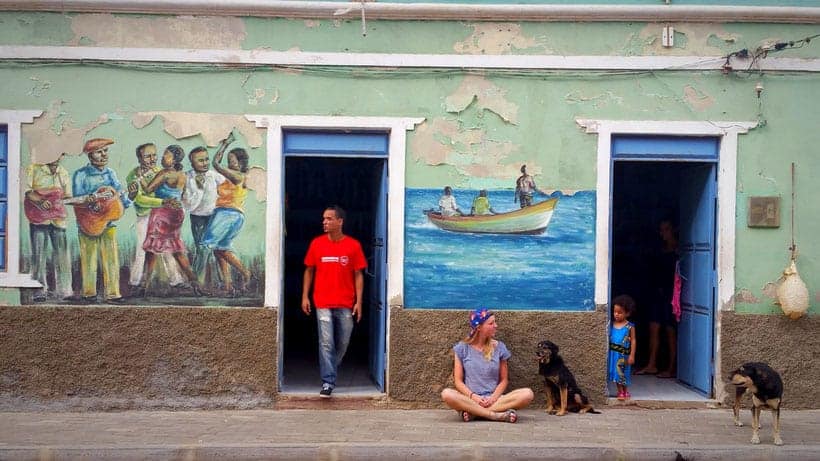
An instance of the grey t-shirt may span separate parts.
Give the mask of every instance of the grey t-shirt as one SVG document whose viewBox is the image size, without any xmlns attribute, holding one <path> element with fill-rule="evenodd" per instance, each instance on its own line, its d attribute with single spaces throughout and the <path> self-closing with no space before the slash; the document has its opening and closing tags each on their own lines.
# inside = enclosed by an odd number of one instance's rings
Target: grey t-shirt
<svg viewBox="0 0 820 461">
<path fill-rule="evenodd" d="M 511 354 L 503 342 L 498 341 L 489 361 L 485 359 L 483 352 L 475 349 L 463 341 L 456 344 L 453 348 L 456 355 L 460 360 L 464 371 L 464 382 L 469 389 L 480 396 L 485 397 L 493 393 L 499 381 L 499 370 L 501 360 L 508 360 Z"/>
</svg>

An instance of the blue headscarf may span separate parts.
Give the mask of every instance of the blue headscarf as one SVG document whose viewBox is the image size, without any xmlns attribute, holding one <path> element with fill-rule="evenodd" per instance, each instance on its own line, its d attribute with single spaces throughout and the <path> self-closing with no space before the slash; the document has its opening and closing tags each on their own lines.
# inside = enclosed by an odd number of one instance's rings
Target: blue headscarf
<svg viewBox="0 0 820 461">
<path fill-rule="evenodd" d="M 471 312 L 470 317 L 470 324 L 471 330 L 469 336 L 472 337 L 475 333 L 480 325 L 482 324 L 494 314 L 486 308 L 476 308 Z"/>
</svg>

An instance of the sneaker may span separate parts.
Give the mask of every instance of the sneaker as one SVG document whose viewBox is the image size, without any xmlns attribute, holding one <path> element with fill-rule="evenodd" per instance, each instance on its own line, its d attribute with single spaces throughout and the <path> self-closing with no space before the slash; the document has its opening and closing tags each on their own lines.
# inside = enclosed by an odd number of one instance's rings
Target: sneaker
<svg viewBox="0 0 820 461">
<path fill-rule="evenodd" d="M 326 383 L 323 383 L 320 393 L 320 397 L 323 398 L 330 398 L 333 390 L 333 388 L 330 384 Z"/>
</svg>

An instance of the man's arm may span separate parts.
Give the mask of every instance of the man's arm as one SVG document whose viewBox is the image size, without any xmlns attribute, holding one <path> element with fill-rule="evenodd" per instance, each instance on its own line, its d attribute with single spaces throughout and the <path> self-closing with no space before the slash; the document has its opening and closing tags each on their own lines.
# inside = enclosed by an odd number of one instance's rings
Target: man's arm
<svg viewBox="0 0 820 461">
<path fill-rule="evenodd" d="M 356 299 L 353 308 L 353 315 L 356 319 L 357 323 L 361 320 L 362 314 L 362 301 L 364 281 L 364 276 L 362 270 L 356 270 L 354 276 L 355 283 Z"/>
<path fill-rule="evenodd" d="M 108 166 L 107 171 L 108 182 L 111 187 L 116 190 L 119 194 L 120 199 L 124 208 L 130 207 L 133 202 L 129 199 L 127 191 L 122 185 L 119 180 L 114 170 L 109 167 Z"/>
<path fill-rule="evenodd" d="M 306 315 L 310 315 L 311 308 L 309 296 L 309 292 L 312 282 L 315 269 L 313 266 L 306 266 L 303 277 L 302 305 L 302 310 Z"/>
<path fill-rule="evenodd" d="M 158 208 L 162 206 L 162 200 L 151 195 L 145 194 L 140 180 L 137 173 L 136 174 L 137 168 L 125 179 L 129 187 L 129 199 L 133 200 L 134 204 L 141 208 Z M 131 188 L 136 188 L 132 195 Z"/>
</svg>

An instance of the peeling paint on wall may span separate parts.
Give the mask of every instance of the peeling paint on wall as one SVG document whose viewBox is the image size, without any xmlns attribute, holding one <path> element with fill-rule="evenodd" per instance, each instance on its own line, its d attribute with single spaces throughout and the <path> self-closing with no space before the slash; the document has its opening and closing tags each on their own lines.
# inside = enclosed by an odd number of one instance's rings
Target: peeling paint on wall
<svg viewBox="0 0 820 461">
<path fill-rule="evenodd" d="M 164 130 L 169 134 L 177 139 L 182 139 L 198 135 L 202 136 L 208 146 L 213 147 L 218 145 L 221 140 L 226 138 L 231 131 L 237 129 L 245 138 L 250 147 L 257 148 L 262 145 L 262 134 L 265 130 L 257 129 L 254 123 L 250 122 L 242 115 L 238 115 L 180 112 L 160 112 L 139 112 L 133 115 L 132 120 L 133 126 L 139 129 L 148 125 L 157 117 L 162 118 Z"/>
<path fill-rule="evenodd" d="M 265 202 L 267 197 L 266 186 L 267 173 L 262 167 L 250 167 L 246 175 L 246 187 L 251 190 L 255 191 L 256 200 L 260 202 Z"/>
<path fill-rule="evenodd" d="M 42 116 L 34 120 L 34 124 L 23 124 L 22 129 L 23 137 L 29 141 L 30 163 L 47 164 L 59 159 L 63 154 L 70 155 L 81 155 L 85 136 L 88 132 L 109 121 L 109 116 L 106 114 L 100 115 L 98 119 L 81 127 L 75 127 L 72 119 L 66 117 L 62 109 L 63 101 L 52 101 L 47 110 Z"/>
<path fill-rule="evenodd" d="M 416 161 L 422 161 L 428 165 L 451 165 L 462 178 L 453 181 L 453 185 L 466 185 L 470 181 L 480 181 L 484 179 L 500 179 L 513 182 L 519 173 L 520 165 L 510 163 L 509 156 L 519 150 L 519 146 L 510 142 L 504 142 L 487 139 L 485 130 L 476 129 L 463 129 L 458 121 L 443 119 L 431 119 L 419 125 L 410 142 L 410 151 Z M 532 173 L 538 174 L 534 169 Z"/>
<path fill-rule="evenodd" d="M 279 93 L 278 89 L 274 88 L 254 88 L 252 92 L 249 92 L 248 97 L 248 104 L 251 105 L 256 106 L 260 104 L 274 104 L 278 101 L 279 97 Z M 268 91 L 272 92 L 268 98 Z"/>
<path fill-rule="evenodd" d="M 767 282 L 762 291 L 763 295 L 773 300 L 778 300 L 776 291 L 779 284 L 779 280 L 774 282 Z"/>
<path fill-rule="evenodd" d="M 620 51 L 613 49 L 611 54 L 615 55 L 622 54 L 628 56 L 633 56 L 645 54 L 645 50 L 650 47 L 655 43 L 659 42 L 658 38 L 659 36 L 660 26 L 655 26 L 659 28 L 656 32 L 653 28 L 654 33 L 650 35 L 643 35 L 643 32 L 639 34 L 630 34 Z"/>
<path fill-rule="evenodd" d="M 671 48 L 663 47 L 660 39 L 663 27 L 667 24 L 649 23 L 639 33 L 639 38 L 632 37 L 622 50 L 629 55 L 651 54 L 674 55 L 721 55 L 738 40 L 739 36 L 722 31 L 720 24 L 671 24 L 675 30 L 675 46 Z"/>
<path fill-rule="evenodd" d="M 714 105 L 715 99 L 690 85 L 685 85 L 683 91 L 684 95 L 684 99 L 689 106 L 696 110 L 702 111 L 707 109 Z"/>
<path fill-rule="evenodd" d="M 735 294 L 734 299 L 734 304 L 743 303 L 749 303 L 756 304 L 761 301 L 749 290 L 745 288 L 742 288 Z"/>
<path fill-rule="evenodd" d="M 610 102 L 614 102 L 615 104 L 622 105 L 624 101 L 623 97 L 615 95 L 612 91 L 608 91 L 595 95 L 585 95 L 579 90 L 575 90 L 564 96 L 564 100 L 570 104 L 580 104 L 591 103 L 591 107 L 596 109 L 608 106 Z"/>
<path fill-rule="evenodd" d="M 505 23 L 479 23 L 470 25 L 474 32 L 463 41 L 454 43 L 453 49 L 458 53 L 469 54 L 486 54 L 490 55 L 515 53 L 515 51 L 538 47 L 542 51 L 548 54 L 550 50 L 533 38 L 522 35 L 521 24 Z"/>
<path fill-rule="evenodd" d="M 81 14 L 72 19 L 71 28 L 75 35 L 68 45 L 78 45 L 87 43 L 94 46 L 123 47 L 164 48 L 171 44 L 176 48 L 207 49 L 239 49 L 246 36 L 245 24 L 241 17 L 204 17 L 200 16 L 146 17 L 117 16 L 110 14 Z"/>
<path fill-rule="evenodd" d="M 491 111 L 508 123 L 517 124 L 518 112 L 519 107 L 505 98 L 507 91 L 495 85 L 484 77 L 478 76 L 466 76 L 456 91 L 445 99 L 445 111 L 453 113 L 461 112 L 475 102 L 479 109 Z"/>
<path fill-rule="evenodd" d="M 731 45 L 736 42 L 736 38 L 730 35 L 720 36 L 714 34 L 710 34 L 707 38 L 707 45 L 713 47 L 719 48 L 726 45 Z"/>
<path fill-rule="evenodd" d="M 51 82 L 47 80 L 42 80 L 34 76 L 29 79 L 34 83 L 28 93 L 30 96 L 37 97 L 42 97 L 49 90 L 51 86 Z"/>
</svg>

